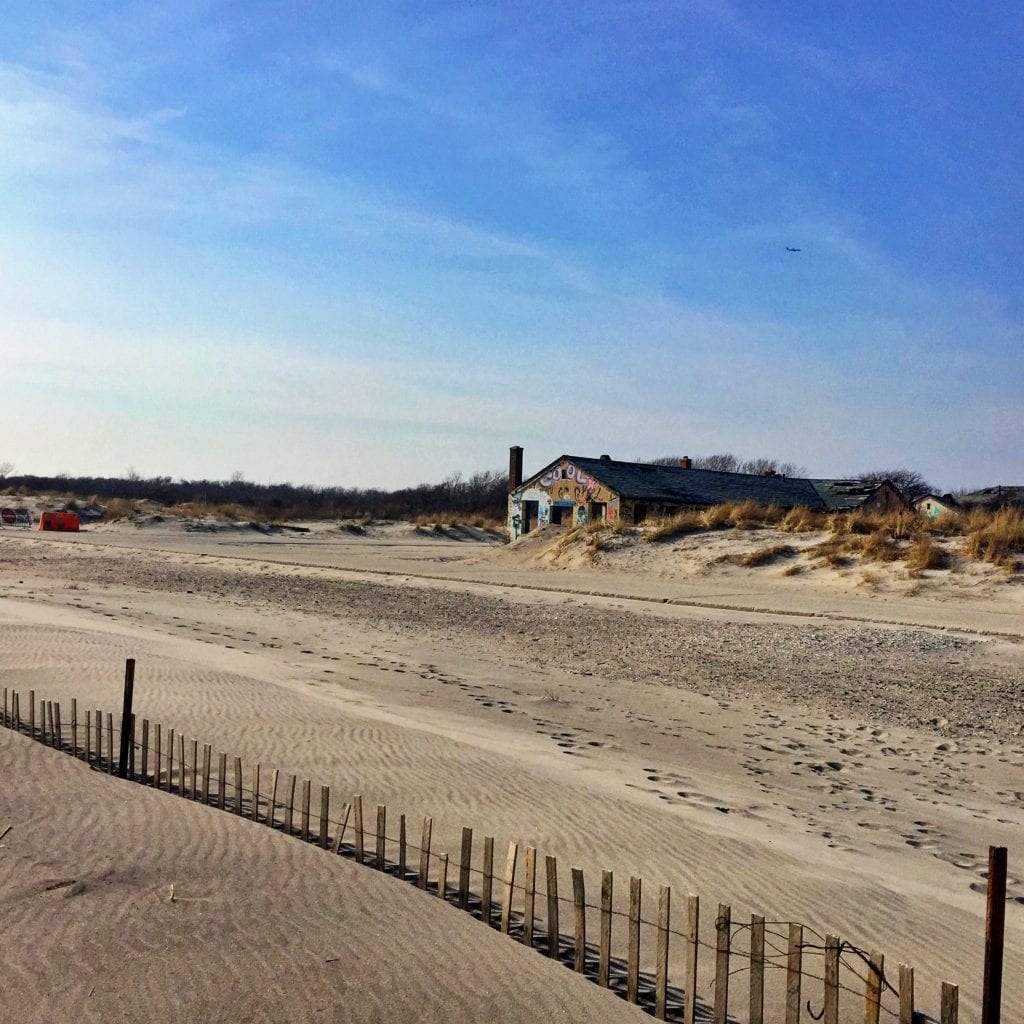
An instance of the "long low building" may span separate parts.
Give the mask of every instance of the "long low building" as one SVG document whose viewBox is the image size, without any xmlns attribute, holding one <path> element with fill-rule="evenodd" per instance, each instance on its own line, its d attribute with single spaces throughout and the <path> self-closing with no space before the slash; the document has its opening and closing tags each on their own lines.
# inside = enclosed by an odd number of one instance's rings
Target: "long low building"
<svg viewBox="0 0 1024 1024">
<path fill-rule="evenodd" d="M 616 461 L 607 456 L 593 457 L 562 455 L 528 478 L 523 480 L 523 449 L 517 445 L 510 448 L 508 527 L 511 540 L 545 526 L 583 525 L 597 521 L 621 521 L 634 524 L 687 509 L 699 509 L 729 502 L 751 500 L 785 509 L 800 507 L 822 512 L 845 511 L 860 507 L 884 510 L 907 508 L 906 499 L 890 481 L 869 484 L 851 480 L 821 480 L 696 469 L 686 457 L 676 465 Z"/>
</svg>

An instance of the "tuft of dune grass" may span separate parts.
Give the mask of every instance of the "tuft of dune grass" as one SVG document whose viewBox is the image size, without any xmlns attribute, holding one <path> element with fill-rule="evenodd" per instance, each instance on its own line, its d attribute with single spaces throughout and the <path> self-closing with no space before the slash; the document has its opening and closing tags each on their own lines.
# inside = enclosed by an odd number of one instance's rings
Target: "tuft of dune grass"
<svg viewBox="0 0 1024 1024">
<path fill-rule="evenodd" d="M 972 558 L 988 562 L 1014 572 L 1020 571 L 1019 555 L 1024 554 L 1024 509 L 1005 508 L 992 513 L 972 513 L 964 522 L 964 550 Z"/>
<path fill-rule="evenodd" d="M 912 572 L 918 572 L 929 569 L 938 569 L 947 567 L 949 560 L 947 552 L 936 545 L 932 538 L 927 533 L 920 533 L 904 555 L 907 568 Z"/>
</svg>

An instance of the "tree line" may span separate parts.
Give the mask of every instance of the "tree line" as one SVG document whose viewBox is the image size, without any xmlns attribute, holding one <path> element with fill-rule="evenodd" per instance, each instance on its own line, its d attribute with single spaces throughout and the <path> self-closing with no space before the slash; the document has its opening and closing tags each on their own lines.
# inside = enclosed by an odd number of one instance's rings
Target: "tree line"
<svg viewBox="0 0 1024 1024">
<path fill-rule="evenodd" d="M 447 513 L 503 520 L 507 513 L 507 475 L 501 470 L 475 472 L 468 477 L 456 472 L 439 483 L 418 485 L 394 490 L 332 486 L 295 485 L 288 483 L 262 484 L 246 480 L 240 472 L 225 480 L 175 480 L 168 476 L 143 477 L 130 470 L 124 477 L 7 475 L 3 487 L 9 494 L 58 492 L 81 501 L 119 499 L 152 501 L 167 506 L 194 504 L 214 506 L 235 505 L 269 518 L 365 518 L 399 519 Z"/>
</svg>

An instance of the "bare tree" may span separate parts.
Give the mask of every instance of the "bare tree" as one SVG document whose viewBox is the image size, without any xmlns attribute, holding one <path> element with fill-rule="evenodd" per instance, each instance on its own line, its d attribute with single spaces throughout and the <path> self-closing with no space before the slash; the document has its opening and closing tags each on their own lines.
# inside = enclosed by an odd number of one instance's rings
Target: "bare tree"
<svg viewBox="0 0 1024 1024">
<path fill-rule="evenodd" d="M 802 477 L 806 475 L 806 468 L 791 462 L 783 462 L 777 459 L 761 458 L 746 460 L 740 463 L 739 472 L 760 475 L 775 475 L 787 477 Z"/>
<path fill-rule="evenodd" d="M 794 463 L 764 457 L 753 459 L 742 459 L 734 453 L 725 452 L 694 457 L 691 461 L 692 468 L 726 472 L 733 472 L 758 475 L 776 475 L 790 477 L 801 477 L 806 475 L 806 469 Z M 664 456 L 647 461 L 653 464 L 677 466 L 680 462 L 681 456 Z"/>
<path fill-rule="evenodd" d="M 919 471 L 902 468 L 866 472 L 858 474 L 853 478 L 860 482 L 877 486 L 887 479 L 891 482 L 908 498 L 912 499 L 928 493 L 932 493 L 935 489 Z"/>
<path fill-rule="evenodd" d="M 717 453 L 694 458 L 693 463 L 694 468 L 728 472 L 740 472 L 740 458 L 732 453 Z"/>
<path fill-rule="evenodd" d="M 15 467 L 13 462 L 5 461 L 0 463 L 0 479 L 6 478 L 8 476 L 12 473 Z"/>
</svg>

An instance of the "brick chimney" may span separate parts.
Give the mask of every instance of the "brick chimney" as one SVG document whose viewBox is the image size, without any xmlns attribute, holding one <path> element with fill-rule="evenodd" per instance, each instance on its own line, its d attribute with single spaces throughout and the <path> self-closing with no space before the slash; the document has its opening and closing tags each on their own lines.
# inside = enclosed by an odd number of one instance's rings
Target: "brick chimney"
<svg viewBox="0 0 1024 1024">
<path fill-rule="evenodd" d="M 681 468 L 688 469 L 692 468 L 692 459 L 688 456 L 684 456 L 679 459 L 679 467 Z"/>
<path fill-rule="evenodd" d="M 520 486 L 523 481 L 523 448 L 517 445 L 510 447 L 509 456 L 509 491 L 510 493 Z"/>
</svg>

